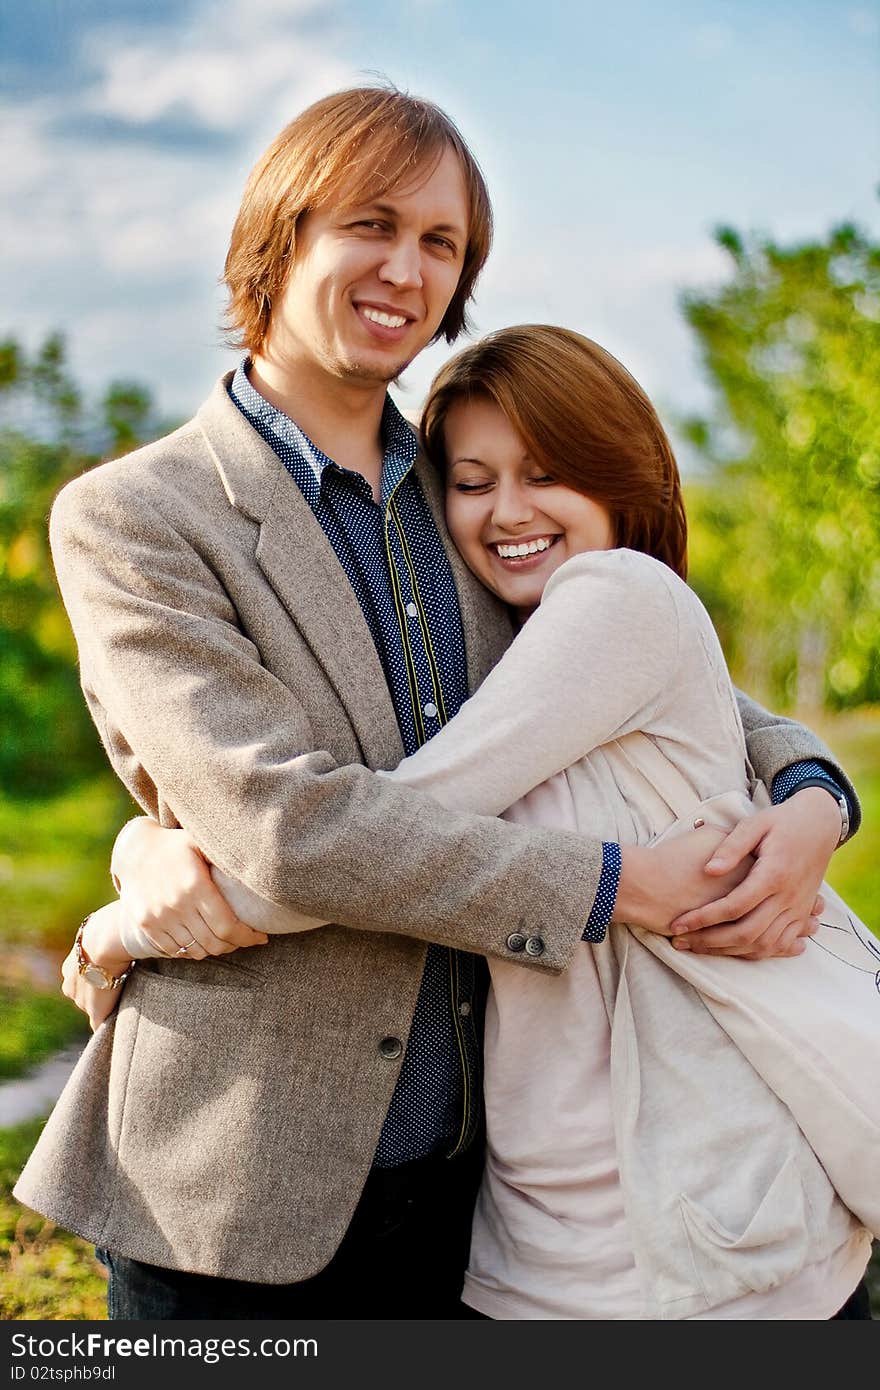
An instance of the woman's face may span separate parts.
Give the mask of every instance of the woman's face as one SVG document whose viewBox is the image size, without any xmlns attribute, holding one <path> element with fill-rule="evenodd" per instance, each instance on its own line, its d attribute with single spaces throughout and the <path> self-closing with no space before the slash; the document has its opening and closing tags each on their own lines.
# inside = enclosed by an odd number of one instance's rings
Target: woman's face
<svg viewBox="0 0 880 1390">
<path fill-rule="evenodd" d="M 529 456 L 525 443 L 498 405 L 484 398 L 456 401 L 445 416 L 444 435 L 447 462 L 446 513 L 450 533 L 462 557 L 480 580 L 501 599 L 513 606 L 522 622 L 536 608 L 550 575 L 569 558 L 585 551 L 611 549 L 615 543 L 610 515 L 604 506 L 547 476 L 540 464 Z"/>
</svg>

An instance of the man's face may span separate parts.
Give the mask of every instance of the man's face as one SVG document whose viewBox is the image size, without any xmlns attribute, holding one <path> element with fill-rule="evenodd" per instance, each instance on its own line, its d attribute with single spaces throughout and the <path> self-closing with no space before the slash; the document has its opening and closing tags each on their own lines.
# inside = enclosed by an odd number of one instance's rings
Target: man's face
<svg viewBox="0 0 880 1390">
<path fill-rule="evenodd" d="M 335 378 L 380 383 L 392 381 L 435 336 L 457 285 L 462 269 L 468 232 L 468 203 L 463 173 L 456 153 L 448 147 L 428 178 L 422 175 L 373 202 L 345 210 L 326 208 L 307 213 L 299 222 L 294 262 L 285 290 L 273 312 L 266 354 L 287 369 L 316 364 Z"/>
</svg>

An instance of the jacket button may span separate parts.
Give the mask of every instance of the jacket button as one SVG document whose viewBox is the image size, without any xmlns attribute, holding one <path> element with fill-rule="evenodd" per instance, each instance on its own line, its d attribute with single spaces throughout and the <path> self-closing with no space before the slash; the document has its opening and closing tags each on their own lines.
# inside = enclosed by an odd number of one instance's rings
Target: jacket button
<svg viewBox="0 0 880 1390">
<path fill-rule="evenodd" d="M 518 932 L 514 932 L 509 935 L 506 940 L 506 946 L 511 952 L 518 953 L 526 949 L 527 940 L 524 934 Z"/>
<path fill-rule="evenodd" d="M 392 1060 L 399 1058 L 403 1051 L 403 1046 L 400 1039 L 392 1036 L 387 1036 L 381 1040 L 379 1047 L 379 1051 L 382 1057 Z"/>
<path fill-rule="evenodd" d="M 544 952 L 545 948 L 545 944 L 543 940 L 540 936 L 530 936 L 525 943 L 525 951 L 531 957 L 540 957 Z"/>
</svg>

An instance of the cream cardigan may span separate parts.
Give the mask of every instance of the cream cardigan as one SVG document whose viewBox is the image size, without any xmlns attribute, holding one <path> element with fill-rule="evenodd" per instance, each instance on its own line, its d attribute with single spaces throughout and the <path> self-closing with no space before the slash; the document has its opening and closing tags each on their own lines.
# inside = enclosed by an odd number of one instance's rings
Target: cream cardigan
<svg viewBox="0 0 880 1390">
<path fill-rule="evenodd" d="M 870 1237 L 839 1200 L 788 1111 L 731 1044 L 691 987 L 667 970 L 625 928 L 613 928 L 603 946 L 583 948 L 562 976 L 535 975 L 494 959 L 485 1048 L 489 1153 L 476 1216 L 465 1299 L 495 1318 L 828 1318 L 858 1283 L 870 1253 Z M 453 720 L 391 775 L 448 806 L 530 824 L 556 825 L 624 843 L 647 843 L 669 824 L 616 749 L 613 741 L 636 729 L 650 734 L 702 798 L 728 793 L 748 801 L 743 739 L 735 697 L 716 635 L 699 599 L 667 567 L 639 553 L 619 550 L 575 556 L 551 576 L 541 604 L 503 658 Z M 520 922 L 516 902 L 510 902 L 511 928 L 539 934 L 540 923 Z"/>
</svg>

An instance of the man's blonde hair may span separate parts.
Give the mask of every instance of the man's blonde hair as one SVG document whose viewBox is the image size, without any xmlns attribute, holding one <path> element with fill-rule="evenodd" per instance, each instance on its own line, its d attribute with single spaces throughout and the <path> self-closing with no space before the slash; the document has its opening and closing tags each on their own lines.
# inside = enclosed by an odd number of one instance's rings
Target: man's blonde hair
<svg viewBox="0 0 880 1390">
<path fill-rule="evenodd" d="M 380 198 L 424 169 L 431 171 L 448 147 L 453 149 L 461 164 L 468 200 L 468 234 L 460 280 L 436 335 L 452 343 L 467 325 L 466 309 L 491 246 L 492 214 L 486 185 L 478 165 L 453 122 L 438 106 L 388 87 L 363 87 L 343 91 L 321 99 L 305 110 L 281 131 L 251 172 L 232 234 L 223 276 L 230 295 L 226 318 L 233 345 L 257 353 L 265 344 L 273 307 L 283 289 L 296 253 L 296 233 L 299 220 L 307 211 L 331 205 L 343 190 L 346 207 Z"/>
</svg>

